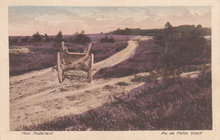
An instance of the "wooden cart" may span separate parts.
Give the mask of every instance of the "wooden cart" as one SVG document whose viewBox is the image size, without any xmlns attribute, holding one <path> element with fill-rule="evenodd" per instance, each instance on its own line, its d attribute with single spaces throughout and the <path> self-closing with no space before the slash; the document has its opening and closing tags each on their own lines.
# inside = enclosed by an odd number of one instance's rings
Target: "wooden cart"
<svg viewBox="0 0 220 140">
<path fill-rule="evenodd" d="M 85 53 L 69 52 L 67 48 L 64 44 L 64 42 L 61 43 L 61 48 L 60 52 L 57 53 L 57 62 L 58 78 L 60 83 L 62 83 L 64 74 L 64 71 L 71 70 L 82 70 L 88 72 L 88 77 L 90 83 L 92 80 L 92 73 L 94 60 L 94 56 L 93 54 L 89 54 L 91 47 L 92 44 L 90 43 L 88 47 L 84 52 Z"/>
</svg>

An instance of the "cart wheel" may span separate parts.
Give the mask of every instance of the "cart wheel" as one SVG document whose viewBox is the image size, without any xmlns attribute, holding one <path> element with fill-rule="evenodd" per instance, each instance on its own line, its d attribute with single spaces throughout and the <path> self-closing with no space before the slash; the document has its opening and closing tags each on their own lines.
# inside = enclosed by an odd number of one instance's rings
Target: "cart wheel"
<svg viewBox="0 0 220 140">
<path fill-rule="evenodd" d="M 90 83 L 92 80 L 92 74 L 94 61 L 94 55 L 92 53 L 90 56 L 89 69 L 88 75 L 89 81 Z"/>
<path fill-rule="evenodd" d="M 57 54 L 57 65 L 58 75 L 58 79 L 61 84 L 62 82 L 63 70 L 62 69 L 61 62 L 62 64 L 60 53 L 59 51 Z"/>
</svg>

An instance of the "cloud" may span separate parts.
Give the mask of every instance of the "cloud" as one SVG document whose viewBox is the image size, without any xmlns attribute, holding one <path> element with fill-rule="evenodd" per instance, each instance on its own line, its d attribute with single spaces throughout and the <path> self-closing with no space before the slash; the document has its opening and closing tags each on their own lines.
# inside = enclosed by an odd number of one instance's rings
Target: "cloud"
<svg viewBox="0 0 220 140">
<path fill-rule="evenodd" d="M 46 14 L 42 15 L 34 17 L 34 20 L 37 22 L 46 22 L 50 24 L 60 24 L 64 22 L 69 22 L 67 21 L 71 20 L 71 17 L 66 15 L 61 14 L 51 15 Z"/>
<path fill-rule="evenodd" d="M 185 6 L 179 7 L 126 7 L 67 7 L 63 6 L 59 7 L 47 6 L 16 6 L 14 7 L 9 7 L 9 34 L 28 34 L 30 35 L 37 31 L 46 33 L 51 34 L 56 34 L 60 29 L 65 34 L 71 34 L 78 31 L 82 30 L 86 30 L 87 33 L 103 32 L 107 32 L 119 28 L 123 28 L 127 27 L 134 28 L 157 28 L 164 27 L 165 22 L 170 21 L 172 25 L 176 26 L 183 24 L 201 24 L 205 26 L 211 26 L 211 7 L 183 7 Z"/>
</svg>

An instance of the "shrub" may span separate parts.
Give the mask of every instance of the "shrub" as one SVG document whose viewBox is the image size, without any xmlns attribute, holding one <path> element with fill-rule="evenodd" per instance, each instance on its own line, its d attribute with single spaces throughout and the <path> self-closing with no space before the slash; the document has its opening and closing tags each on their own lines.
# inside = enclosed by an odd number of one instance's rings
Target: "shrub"
<svg viewBox="0 0 220 140">
<path fill-rule="evenodd" d="M 56 42 L 59 43 L 63 41 L 63 36 L 61 31 L 59 31 L 55 38 Z"/>
<path fill-rule="evenodd" d="M 137 76 L 130 80 L 133 82 L 149 82 L 156 81 L 158 77 L 157 75 L 153 75 L 149 76 Z"/>
<path fill-rule="evenodd" d="M 116 52 L 118 52 L 124 49 L 128 46 L 128 43 L 124 43 L 122 44 L 118 47 L 116 48 Z"/>
<path fill-rule="evenodd" d="M 129 84 L 130 83 L 123 82 L 120 82 L 116 83 L 116 85 L 123 86 L 128 86 Z"/>
<path fill-rule="evenodd" d="M 84 31 L 81 31 L 81 33 L 76 33 L 72 39 L 72 41 L 73 43 L 82 44 L 84 45 L 92 41 L 91 38 L 84 34 Z"/>
<path fill-rule="evenodd" d="M 130 35 L 131 33 L 131 29 L 127 28 L 123 29 L 118 28 L 117 30 L 112 32 L 113 34 L 124 35 Z M 136 29 L 139 31 L 141 29 Z M 134 28 L 134 30 L 135 30 L 135 29 Z"/>
<path fill-rule="evenodd" d="M 167 24 L 166 22 L 165 28 L 163 34 L 159 35 L 160 36 L 155 37 L 155 41 L 160 47 L 163 50 L 160 56 L 160 64 L 162 64 L 162 67 L 166 69 L 174 69 L 179 67 L 185 65 L 189 64 L 203 52 L 205 48 L 207 43 L 203 36 L 202 38 L 203 33 L 201 30 L 202 27 L 198 25 L 197 27 L 193 27 L 193 29 L 191 30 L 184 30 L 181 32 L 175 32 L 173 29 L 172 25 L 168 22 Z"/>
<path fill-rule="evenodd" d="M 105 37 L 100 40 L 101 42 L 114 43 L 115 41 L 115 39 L 111 37 L 110 38 L 106 37 Z"/>
<path fill-rule="evenodd" d="M 30 37 L 28 36 L 21 38 L 21 43 L 27 43 L 30 39 Z"/>
<path fill-rule="evenodd" d="M 18 39 L 13 37 L 9 37 L 9 45 L 14 45 L 18 43 Z"/>
<path fill-rule="evenodd" d="M 44 36 L 44 40 L 45 42 L 49 42 L 53 40 L 53 37 L 49 37 L 46 33 Z"/>
<path fill-rule="evenodd" d="M 32 37 L 32 41 L 35 42 L 39 42 L 43 40 L 41 39 L 43 39 L 41 35 L 37 32 L 38 33 L 35 33 Z"/>
</svg>

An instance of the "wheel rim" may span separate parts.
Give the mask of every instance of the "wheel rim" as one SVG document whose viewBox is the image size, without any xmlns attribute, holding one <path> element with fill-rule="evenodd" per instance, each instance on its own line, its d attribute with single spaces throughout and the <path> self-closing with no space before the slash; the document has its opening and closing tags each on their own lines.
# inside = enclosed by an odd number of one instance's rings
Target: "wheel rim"
<svg viewBox="0 0 220 140">
<path fill-rule="evenodd" d="M 89 75 L 89 82 L 93 81 L 92 80 L 92 75 L 93 67 L 94 59 L 94 55 L 92 53 L 90 57 L 90 62 Z"/>
<path fill-rule="evenodd" d="M 63 72 L 61 64 L 61 59 L 59 51 L 57 54 L 57 65 L 58 75 L 58 79 L 61 84 L 62 81 L 62 74 Z"/>
<path fill-rule="evenodd" d="M 95 55 L 91 54 L 90 67 L 92 72 L 93 68 L 94 58 L 94 56 Z"/>
</svg>

